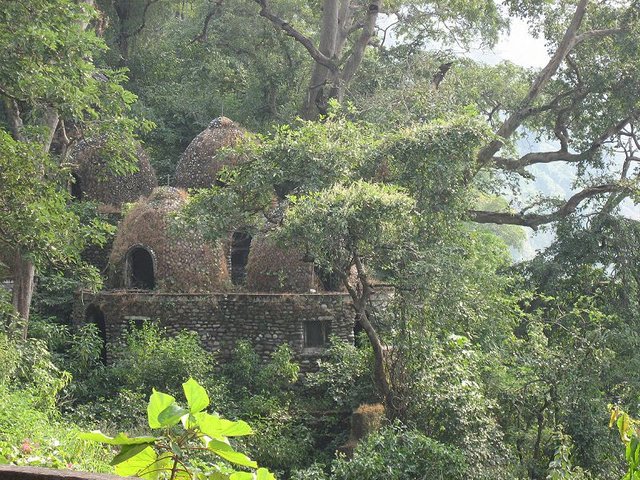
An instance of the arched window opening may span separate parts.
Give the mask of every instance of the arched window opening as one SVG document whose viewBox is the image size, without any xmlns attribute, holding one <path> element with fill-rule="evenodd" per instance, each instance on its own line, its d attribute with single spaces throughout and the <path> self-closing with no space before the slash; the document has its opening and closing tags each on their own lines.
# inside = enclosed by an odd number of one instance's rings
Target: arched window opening
<svg viewBox="0 0 640 480">
<path fill-rule="evenodd" d="M 127 279 L 126 286 L 129 288 L 151 290 L 155 288 L 155 280 L 154 261 L 150 252 L 145 247 L 135 247 L 130 249 L 127 255 Z"/>
<path fill-rule="evenodd" d="M 85 323 L 90 324 L 94 324 L 97 326 L 102 342 L 100 357 L 103 364 L 106 364 L 107 360 L 107 356 L 106 345 L 107 341 L 106 330 L 105 316 L 100 307 L 95 305 L 91 305 L 86 309 L 85 316 Z"/>
<path fill-rule="evenodd" d="M 248 233 L 239 231 L 240 232 L 234 232 L 231 243 L 230 259 L 231 267 L 231 280 L 234 285 L 244 285 L 246 278 L 246 268 L 248 261 L 249 254 L 252 237 Z"/>
<path fill-rule="evenodd" d="M 72 173 L 71 193 L 72 198 L 76 200 L 83 200 L 83 195 L 81 178 L 76 173 Z"/>
</svg>

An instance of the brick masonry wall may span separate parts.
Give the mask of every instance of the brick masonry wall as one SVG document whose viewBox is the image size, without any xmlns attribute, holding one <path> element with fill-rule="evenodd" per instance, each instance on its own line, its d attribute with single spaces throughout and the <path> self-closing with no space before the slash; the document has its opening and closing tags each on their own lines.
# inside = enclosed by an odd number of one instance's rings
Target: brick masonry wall
<svg viewBox="0 0 640 480">
<path fill-rule="evenodd" d="M 247 293 L 177 294 L 117 290 L 93 294 L 80 292 L 75 300 L 73 317 L 76 323 L 84 322 L 86 309 L 91 305 L 99 306 L 105 317 L 106 336 L 109 343 L 117 342 L 129 324 L 147 318 L 153 322 L 158 322 L 171 335 L 183 330 L 196 331 L 206 349 L 216 353 L 220 364 L 230 359 L 236 342 L 241 339 L 249 340 L 263 360 L 267 360 L 279 345 L 287 342 L 294 351 L 303 371 L 313 370 L 323 350 L 304 348 L 304 321 L 323 321 L 328 325 L 330 333 L 347 342 L 353 342 L 354 313 L 349 295 L 341 293 L 302 294 L 253 294 Z"/>
</svg>

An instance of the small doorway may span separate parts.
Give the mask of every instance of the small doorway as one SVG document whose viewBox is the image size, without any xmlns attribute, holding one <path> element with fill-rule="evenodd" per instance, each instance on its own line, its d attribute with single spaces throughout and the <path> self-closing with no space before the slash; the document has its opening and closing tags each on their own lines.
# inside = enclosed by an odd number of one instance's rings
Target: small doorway
<svg viewBox="0 0 640 480">
<path fill-rule="evenodd" d="M 85 323 L 89 324 L 93 324 L 97 326 L 102 342 L 101 352 L 100 357 L 103 364 L 106 364 L 107 360 L 107 354 L 106 345 L 107 341 L 106 330 L 105 316 L 100 307 L 94 305 L 90 305 L 85 312 Z"/>
<path fill-rule="evenodd" d="M 238 231 L 233 233 L 230 252 L 231 276 L 232 283 L 235 285 L 244 285 L 246 278 L 246 270 L 252 238 L 247 232 Z"/>
<path fill-rule="evenodd" d="M 127 254 L 126 263 L 126 287 L 136 289 L 151 290 L 155 288 L 155 272 L 154 259 L 151 253 L 147 248 L 141 246 L 137 246 L 130 249 Z"/>
<path fill-rule="evenodd" d="M 81 178 L 76 173 L 72 173 L 72 181 L 70 187 L 70 191 L 72 198 L 79 201 L 83 199 L 83 195 Z"/>
</svg>

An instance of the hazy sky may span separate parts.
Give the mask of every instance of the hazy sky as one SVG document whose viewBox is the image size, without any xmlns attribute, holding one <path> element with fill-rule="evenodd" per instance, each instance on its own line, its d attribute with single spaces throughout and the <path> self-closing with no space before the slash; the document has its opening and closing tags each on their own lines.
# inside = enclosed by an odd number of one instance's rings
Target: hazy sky
<svg viewBox="0 0 640 480">
<path fill-rule="evenodd" d="M 526 67 L 535 67 L 540 68 L 545 66 L 549 59 L 543 40 L 534 38 L 529 33 L 526 23 L 519 19 L 512 18 L 511 23 L 510 35 L 504 34 L 493 50 L 473 50 L 470 56 L 489 63 L 494 64 L 504 60 L 508 60 L 516 64 Z"/>
</svg>

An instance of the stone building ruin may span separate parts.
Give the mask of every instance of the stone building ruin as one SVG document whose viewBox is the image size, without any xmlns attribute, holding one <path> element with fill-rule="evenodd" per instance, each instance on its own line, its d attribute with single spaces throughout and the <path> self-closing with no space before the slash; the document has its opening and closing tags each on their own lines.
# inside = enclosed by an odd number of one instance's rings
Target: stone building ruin
<svg viewBox="0 0 640 480">
<path fill-rule="evenodd" d="M 222 117 L 215 120 L 193 140 L 181 158 L 176 170 L 175 187 L 155 187 L 155 176 L 146 156 L 140 153 L 138 178 L 123 178 L 124 192 L 109 192 L 112 179 L 108 176 L 98 181 L 78 166 L 77 173 L 82 192 L 78 199 L 90 198 L 112 206 L 135 201 L 120 219 L 117 232 L 108 251 L 106 266 L 99 265 L 105 276 L 105 290 L 95 293 L 81 291 L 77 293 L 73 311 L 74 323 L 96 323 L 105 343 L 104 360 L 111 358 L 109 344 L 116 343 L 126 330 L 147 321 L 156 322 L 170 334 L 186 329 L 197 332 L 205 347 L 216 354 L 220 363 L 230 358 L 238 340 L 249 340 L 261 357 L 266 361 L 280 344 L 290 344 L 303 371 L 313 369 L 324 350 L 330 334 L 350 343 L 354 341 L 354 313 L 349 296 L 321 275 L 300 251 L 284 251 L 271 239 L 268 228 L 253 236 L 247 231 L 239 229 L 216 241 L 207 240 L 198 232 L 176 224 L 174 216 L 187 202 L 189 188 L 205 188 L 219 183 L 218 175 L 222 167 L 233 167 L 240 159 L 229 155 L 218 156 L 219 149 L 234 145 L 243 134 L 243 129 L 227 118 Z M 88 146 L 81 150 L 85 164 L 101 164 Z"/>
</svg>

